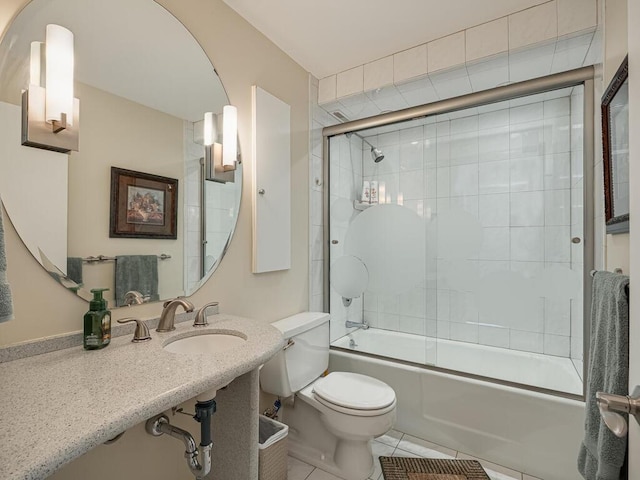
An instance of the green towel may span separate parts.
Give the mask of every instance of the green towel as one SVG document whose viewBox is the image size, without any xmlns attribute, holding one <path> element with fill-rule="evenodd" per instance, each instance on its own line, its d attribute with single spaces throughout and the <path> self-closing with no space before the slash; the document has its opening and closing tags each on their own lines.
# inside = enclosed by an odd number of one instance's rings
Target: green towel
<svg viewBox="0 0 640 480">
<path fill-rule="evenodd" d="M 595 273 L 593 282 L 591 313 L 591 334 L 587 383 L 585 423 L 585 435 L 578 455 L 578 470 L 586 480 L 620 480 L 626 453 L 627 438 L 619 438 L 610 431 L 601 418 L 595 396 L 597 391 L 626 396 L 628 391 L 629 329 L 628 292 L 629 277 L 622 275 L 603 271 Z"/>
<path fill-rule="evenodd" d="M 125 255 L 116 257 L 115 278 L 115 292 L 116 306 L 120 306 L 125 305 L 124 298 L 125 294 L 131 290 L 136 290 L 146 297 L 152 302 L 159 300 L 158 289 L 158 259 L 156 255 Z"/>
<path fill-rule="evenodd" d="M 82 258 L 78 257 L 67 257 L 67 277 L 77 284 L 83 284 L 83 262 Z"/>
<path fill-rule="evenodd" d="M 5 248 L 3 223 L 2 218 L 2 211 L 0 206 L 0 322 L 4 322 L 14 318 L 13 311 L 13 306 L 11 290 L 8 284 L 6 274 L 7 266 L 7 262 Z"/>
</svg>

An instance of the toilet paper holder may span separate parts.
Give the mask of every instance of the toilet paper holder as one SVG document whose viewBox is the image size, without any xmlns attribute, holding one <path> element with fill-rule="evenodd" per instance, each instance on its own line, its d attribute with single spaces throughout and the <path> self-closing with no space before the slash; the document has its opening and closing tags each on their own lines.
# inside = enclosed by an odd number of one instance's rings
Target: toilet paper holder
<svg viewBox="0 0 640 480">
<path fill-rule="evenodd" d="M 602 418 L 609 429 L 617 436 L 622 438 L 627 435 L 628 430 L 627 421 L 621 414 L 628 414 L 633 416 L 640 425 L 640 386 L 636 386 L 631 396 L 617 395 L 601 392 L 596 392 L 596 398 L 597 404 Z"/>
</svg>

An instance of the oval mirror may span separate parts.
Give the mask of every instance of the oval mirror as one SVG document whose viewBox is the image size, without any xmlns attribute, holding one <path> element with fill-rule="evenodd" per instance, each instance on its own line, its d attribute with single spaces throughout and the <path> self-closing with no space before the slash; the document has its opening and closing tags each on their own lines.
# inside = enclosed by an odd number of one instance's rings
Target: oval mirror
<svg viewBox="0 0 640 480">
<path fill-rule="evenodd" d="M 25 245 L 41 265 L 66 288 L 89 300 L 91 288 L 110 288 L 106 296 L 111 306 L 121 306 L 127 302 L 155 301 L 194 293 L 217 267 L 233 235 L 240 203 L 242 174 L 240 162 L 226 184 L 205 180 L 204 112 L 213 112 L 221 124 L 223 108 L 229 102 L 219 77 L 199 44 L 176 18 L 152 0 L 32 0 L 14 20 L 0 44 L 0 180 L 0 195 L 10 218 Z M 30 42 L 45 42 L 46 24 L 59 24 L 74 33 L 75 95 L 80 105 L 78 151 L 64 154 L 21 145 L 21 92 L 30 86 Z"/>
</svg>

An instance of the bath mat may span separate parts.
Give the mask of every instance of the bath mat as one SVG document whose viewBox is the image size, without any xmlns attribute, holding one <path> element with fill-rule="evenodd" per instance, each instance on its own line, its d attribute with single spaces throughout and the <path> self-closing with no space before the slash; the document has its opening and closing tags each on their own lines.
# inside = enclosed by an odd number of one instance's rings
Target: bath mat
<svg viewBox="0 0 640 480">
<path fill-rule="evenodd" d="M 478 461 L 474 460 L 436 459 L 404 457 L 389 457 L 381 456 L 379 458 L 382 469 L 384 480 L 491 480 Z"/>
<path fill-rule="evenodd" d="M 442 474 L 417 473 L 416 473 L 408 473 L 409 480 L 465 480 L 468 478 L 464 475 Z"/>
</svg>

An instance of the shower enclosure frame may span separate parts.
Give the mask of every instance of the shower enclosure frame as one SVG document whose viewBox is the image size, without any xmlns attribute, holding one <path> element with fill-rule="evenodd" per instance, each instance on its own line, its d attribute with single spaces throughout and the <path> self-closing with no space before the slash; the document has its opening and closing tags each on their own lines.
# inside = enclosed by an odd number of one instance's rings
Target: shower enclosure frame
<svg viewBox="0 0 640 480">
<path fill-rule="evenodd" d="M 592 277 L 590 273 L 594 266 L 594 184 L 594 146 L 595 136 L 594 83 L 595 69 L 592 65 L 576 69 L 439 101 L 331 126 L 323 128 L 323 182 L 325 186 L 323 193 L 323 304 L 325 313 L 330 311 L 330 191 L 329 186 L 330 172 L 329 141 L 330 137 L 417 119 L 440 114 L 444 114 L 466 109 L 570 87 L 583 86 L 583 229 L 583 374 L 583 392 L 582 396 L 542 388 L 488 377 L 484 377 L 425 364 L 417 364 L 396 359 L 394 361 L 437 371 L 496 383 L 579 400 L 585 400 L 590 336 L 590 317 Z M 356 354 L 375 356 L 359 352 Z"/>
</svg>

